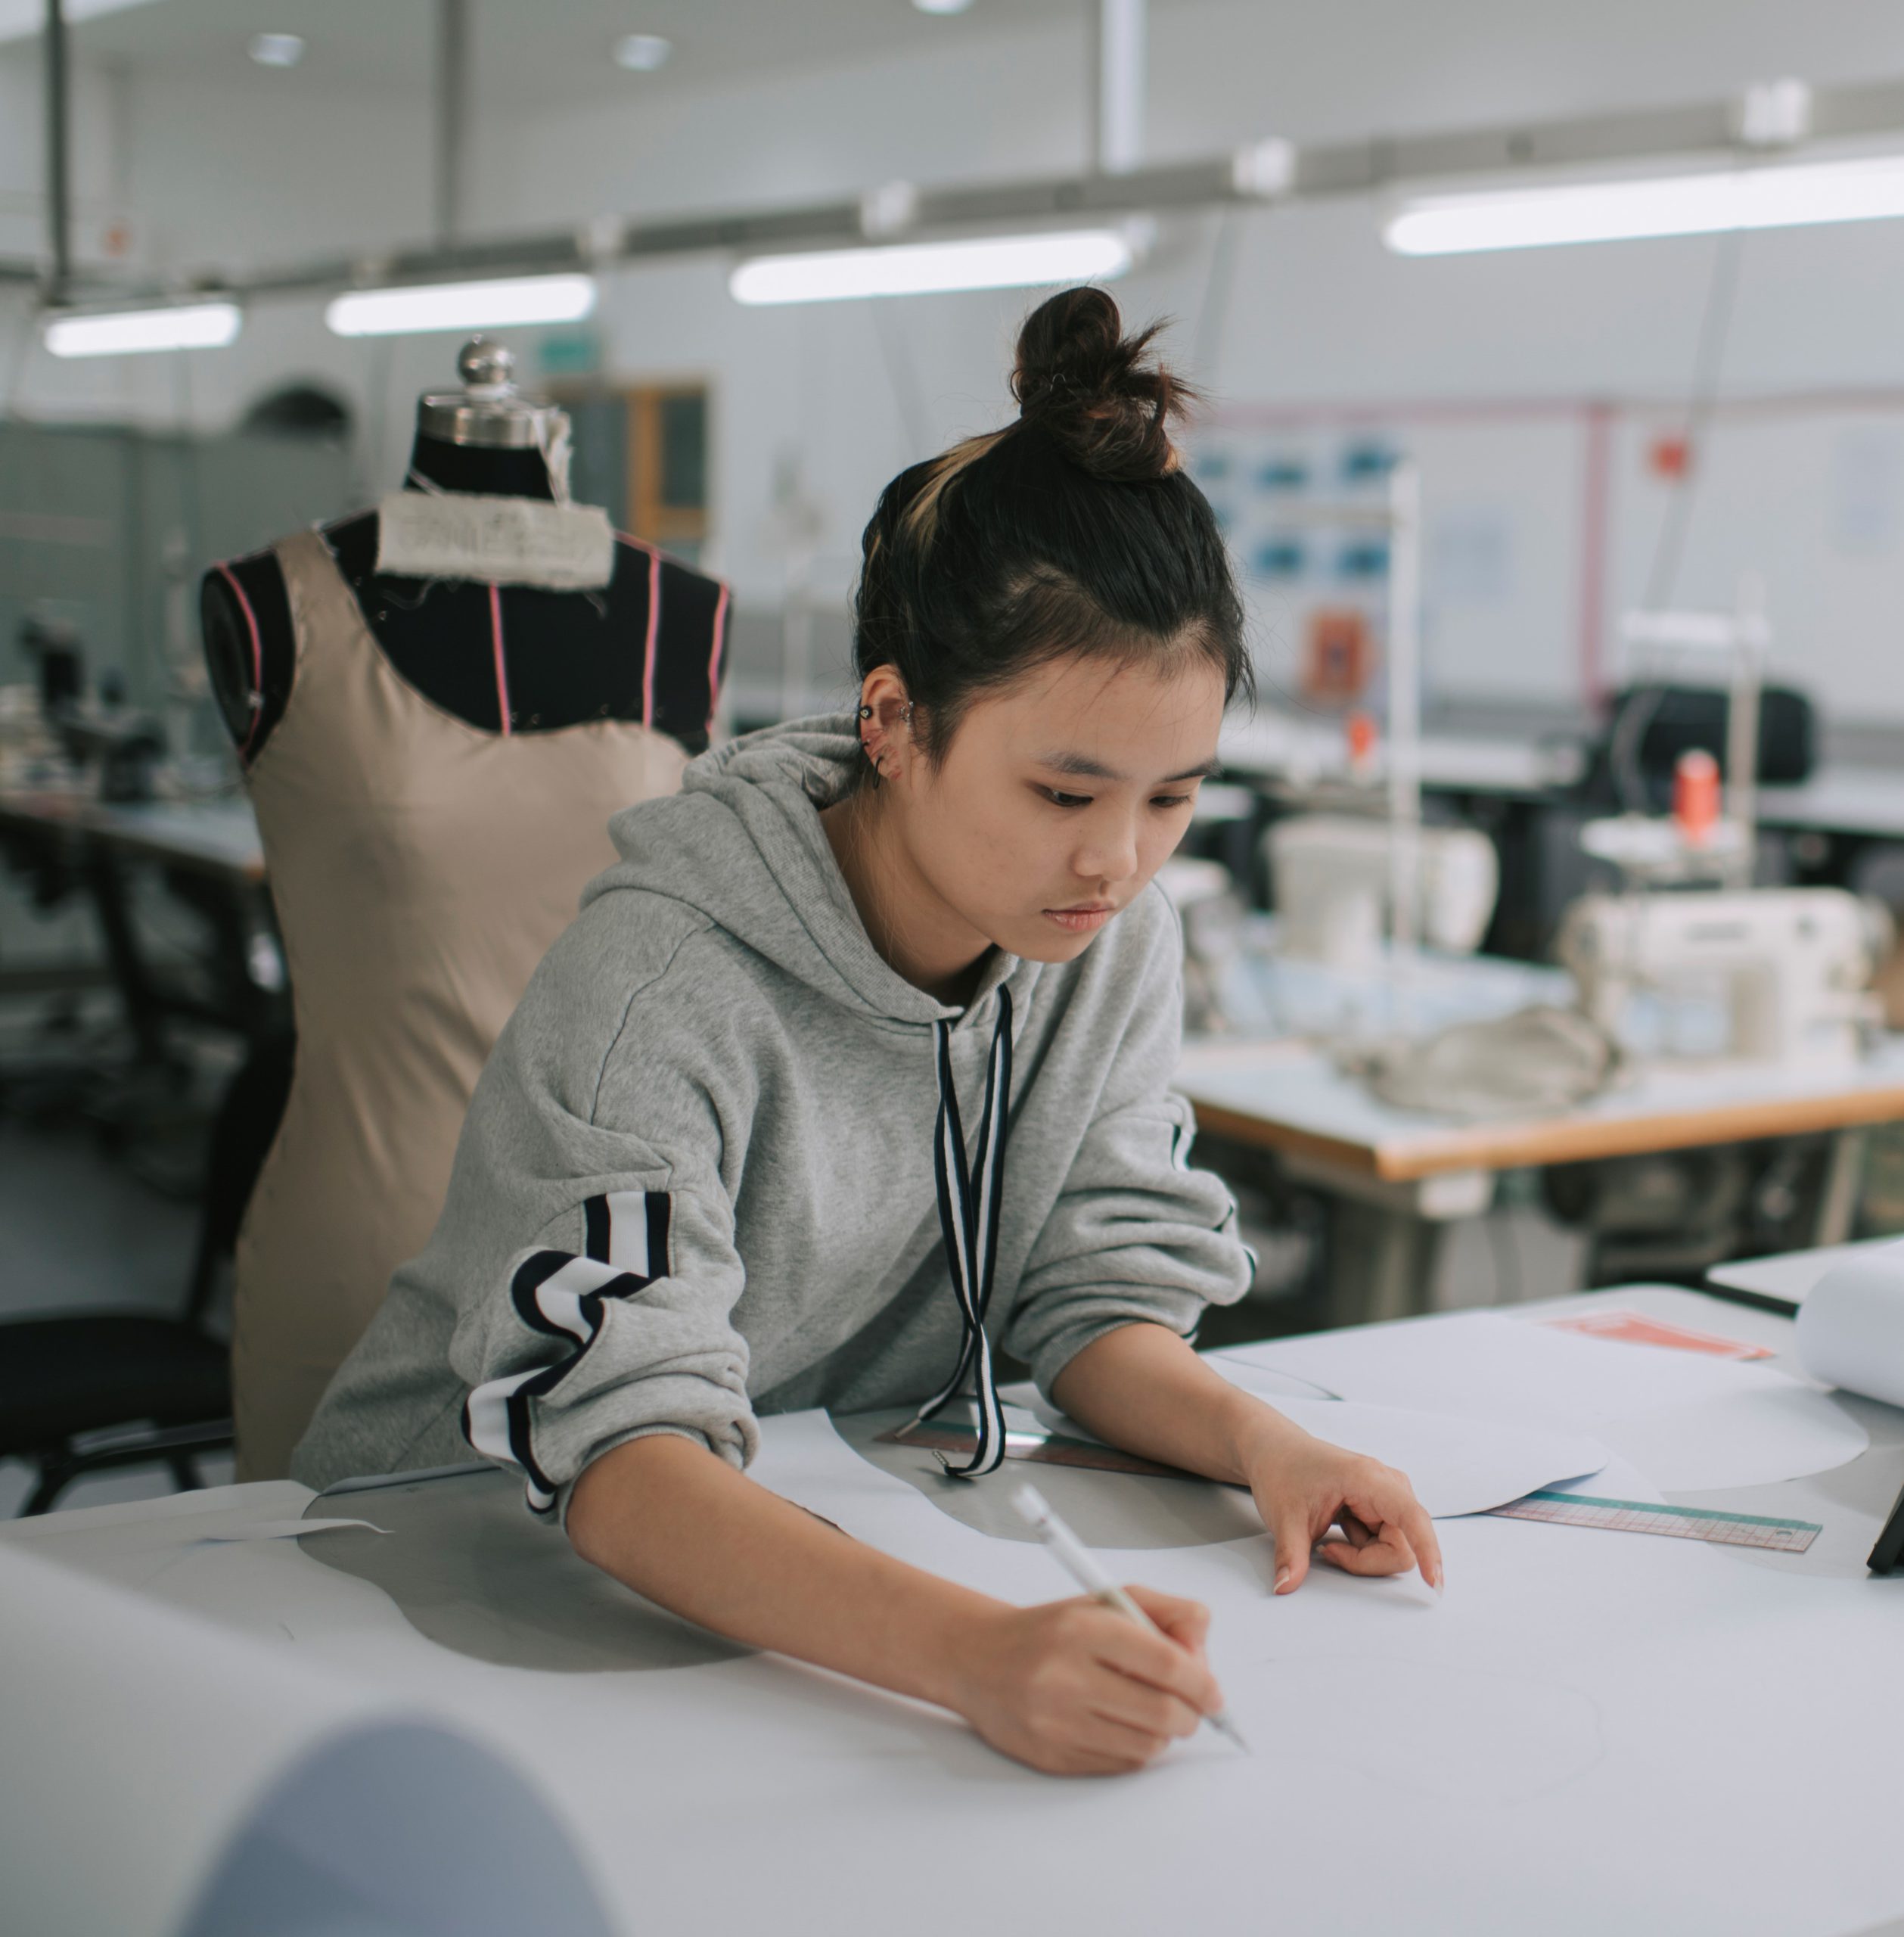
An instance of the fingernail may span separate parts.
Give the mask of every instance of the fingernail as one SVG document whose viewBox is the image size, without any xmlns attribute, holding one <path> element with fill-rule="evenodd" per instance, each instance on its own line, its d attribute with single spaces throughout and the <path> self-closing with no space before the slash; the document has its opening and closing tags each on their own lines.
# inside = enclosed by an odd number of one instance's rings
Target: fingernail
<svg viewBox="0 0 1904 1937">
<path fill-rule="evenodd" d="M 1275 1575 L 1274 1591 L 1278 1593 L 1284 1592 L 1290 1578 L 1291 1570 L 1287 1565 L 1278 1567 Z"/>
</svg>

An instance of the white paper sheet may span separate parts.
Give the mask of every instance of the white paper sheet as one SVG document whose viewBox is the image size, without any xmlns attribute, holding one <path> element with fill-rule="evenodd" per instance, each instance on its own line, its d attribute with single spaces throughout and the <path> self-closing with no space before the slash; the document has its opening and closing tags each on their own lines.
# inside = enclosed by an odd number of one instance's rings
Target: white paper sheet
<svg viewBox="0 0 1904 1937">
<path fill-rule="evenodd" d="M 0 1926 L 34 1937 L 308 1937 L 317 1930 L 480 1933 L 511 1937 L 526 1929 L 603 1937 L 610 1927 L 577 1857 L 536 1790 L 502 1758 L 416 1705 L 290 1651 L 277 1650 L 43 1560 L 25 1544 L 0 1543 Z"/>
<path fill-rule="evenodd" d="M 1306 1431 L 1352 1451 L 1374 1457 L 1408 1474 L 1417 1497 L 1433 1519 L 1480 1513 L 1564 1481 L 1582 1479 L 1604 1469 L 1612 1456 L 1607 1447 L 1589 1435 L 1508 1426 L 1407 1408 L 1278 1397 L 1275 1406 Z M 1241 1384 L 1249 1385 L 1250 1367 L 1238 1365 L 1223 1368 Z"/>
<path fill-rule="evenodd" d="M 1230 1382 L 1256 1394 L 1306 1432 L 1349 1450 L 1373 1457 L 1407 1474 L 1418 1498 L 1433 1519 L 1455 1517 L 1486 1511 L 1543 1488 L 1597 1473 L 1612 1457 L 1606 1445 L 1588 1435 L 1514 1427 L 1418 1410 L 1293 1396 L 1284 1380 L 1237 1359 L 1214 1354 L 1207 1361 Z M 1040 1422 L 1052 1431 L 1089 1441 L 1097 1437 L 1041 1398 L 1032 1409 Z"/>
<path fill-rule="evenodd" d="M 1864 1429 L 1829 1398 L 1772 1368 L 1579 1336 L 1489 1313 L 1461 1313 L 1233 1348 L 1222 1357 L 1317 1379 L 1350 1398 L 1518 1426 L 1591 1433 L 1667 1492 L 1707 1491 L 1768 1483 L 1827 1470 L 1854 1459 L 1869 1443 Z"/>
<path fill-rule="evenodd" d="M 1806 1370 L 1823 1382 L 1898 1407 L 1904 1407 L 1904 1242 L 1847 1256 L 1826 1272 L 1800 1307 L 1796 1326 L 1797 1354 Z"/>
</svg>

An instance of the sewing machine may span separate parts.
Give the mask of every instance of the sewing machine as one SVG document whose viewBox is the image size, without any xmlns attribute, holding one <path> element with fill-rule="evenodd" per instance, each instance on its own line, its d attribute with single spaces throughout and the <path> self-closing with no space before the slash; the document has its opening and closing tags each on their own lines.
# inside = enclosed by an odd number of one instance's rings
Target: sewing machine
<svg viewBox="0 0 1904 1937">
<path fill-rule="evenodd" d="M 1283 955 L 1345 971 L 1364 971 L 1376 966 L 1391 916 L 1394 860 L 1391 827 L 1384 820 L 1315 813 L 1275 822 L 1265 838 L 1278 919 L 1278 950 Z M 1499 887 L 1498 861 L 1492 841 L 1476 829 L 1430 825 L 1415 832 L 1420 888 L 1415 931 L 1426 947 L 1445 954 L 1470 955 L 1478 947 L 1492 913 Z"/>
<path fill-rule="evenodd" d="M 1726 1053 L 1742 1060 L 1826 1066 L 1850 1065 L 1861 1059 L 1866 1031 L 1881 1018 L 1870 984 L 1892 938 L 1890 919 L 1880 905 L 1835 888 L 1587 894 L 1573 903 L 1563 922 L 1558 945 L 1559 959 L 1576 978 L 1583 1010 L 1617 1040 L 1632 1041 L 1629 1006 L 1635 995 L 1720 990 L 1726 1007 Z"/>
</svg>

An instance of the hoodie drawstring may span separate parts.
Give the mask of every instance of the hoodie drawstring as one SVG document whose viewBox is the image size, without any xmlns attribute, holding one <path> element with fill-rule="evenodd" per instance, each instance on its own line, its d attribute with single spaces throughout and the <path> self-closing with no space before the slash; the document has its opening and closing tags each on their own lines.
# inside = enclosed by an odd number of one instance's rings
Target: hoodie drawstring
<svg viewBox="0 0 1904 1937">
<path fill-rule="evenodd" d="M 999 1014 L 992 1042 L 975 1158 L 969 1166 L 952 1070 L 949 1025 L 943 1019 L 936 1023 L 936 1062 L 940 1104 L 935 1136 L 936 1194 L 948 1267 L 963 1321 L 964 1335 L 959 1358 L 951 1379 L 919 1411 L 914 1424 L 928 1420 L 957 1395 L 975 1366 L 978 1441 L 972 1458 L 961 1466 L 939 1454 L 948 1474 L 969 1480 L 992 1473 L 1005 1457 L 1005 1438 L 1001 1406 L 995 1391 L 991 1348 L 983 1326 L 993 1286 L 1010 1103 L 1012 1011 L 1010 990 L 1001 984 L 998 990 Z"/>
</svg>

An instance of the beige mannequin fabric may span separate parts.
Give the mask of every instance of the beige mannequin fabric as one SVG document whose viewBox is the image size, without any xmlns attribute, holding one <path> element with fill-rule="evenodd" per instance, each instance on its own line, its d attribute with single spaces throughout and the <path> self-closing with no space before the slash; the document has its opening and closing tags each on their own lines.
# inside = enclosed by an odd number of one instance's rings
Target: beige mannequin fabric
<svg viewBox="0 0 1904 1937">
<path fill-rule="evenodd" d="M 297 661 L 289 704 L 249 777 L 290 968 L 297 1037 L 295 1069 L 284 1118 L 259 1177 L 237 1245 L 233 1365 L 240 1478 L 278 1478 L 332 1374 L 377 1308 L 394 1267 L 423 1248 L 439 1214 L 463 1114 L 487 1054 L 542 956 L 574 915 L 583 885 L 616 857 L 605 823 L 631 801 L 675 791 L 688 755 L 675 742 L 635 723 L 607 720 L 530 735 L 486 732 L 441 710 L 402 679 L 384 655 L 320 536 L 311 531 L 277 546 L 294 618 Z"/>
</svg>

